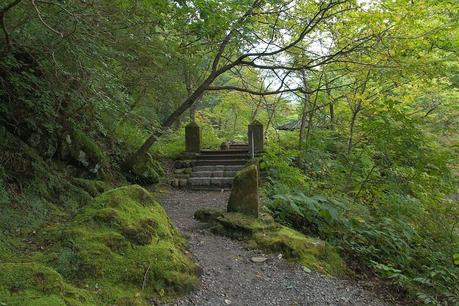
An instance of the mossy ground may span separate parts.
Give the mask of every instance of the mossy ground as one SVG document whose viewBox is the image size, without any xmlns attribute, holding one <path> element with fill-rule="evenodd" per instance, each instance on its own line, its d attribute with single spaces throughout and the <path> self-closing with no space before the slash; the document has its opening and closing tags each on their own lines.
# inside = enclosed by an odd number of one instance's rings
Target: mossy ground
<svg viewBox="0 0 459 306">
<path fill-rule="evenodd" d="M 66 172 L 67 164 L 56 161 L 46 162 L 33 148 L 4 130 L 0 130 L 0 148 L 2 152 L 0 159 L 0 305 L 75 305 L 146 304 L 146 296 L 165 297 L 190 289 L 196 283 L 195 267 L 183 253 L 184 240 L 171 225 L 163 210 L 148 192 L 137 186 L 126 187 L 110 191 L 112 185 L 103 181 L 75 178 Z"/>
<path fill-rule="evenodd" d="M 74 185 L 81 188 L 89 194 L 94 197 L 98 195 L 111 189 L 112 187 L 110 184 L 104 181 L 98 180 L 93 180 L 78 178 L 73 178 L 72 181 L 73 185 Z"/>
<path fill-rule="evenodd" d="M 212 232 L 245 241 L 249 247 L 261 249 L 266 251 L 282 253 L 286 258 L 299 263 L 304 266 L 320 272 L 331 274 L 339 274 L 346 271 L 346 266 L 334 248 L 324 241 L 314 238 L 306 236 L 299 232 L 276 223 L 271 216 L 265 213 L 261 214 L 259 218 L 255 218 L 235 212 L 227 212 L 210 209 L 200 209 L 195 214 L 195 218 L 204 222 L 209 222 Z"/>
<path fill-rule="evenodd" d="M 92 200 L 77 213 L 72 220 L 63 225 L 57 224 L 49 225 L 39 236 L 45 249 L 32 253 L 28 256 L 12 262 L 0 261 L 0 302 L 9 305 L 113 305 L 118 304 L 135 305 L 146 305 L 149 298 L 165 298 L 191 290 L 197 283 L 197 268 L 184 253 L 185 240 L 171 223 L 164 210 L 153 198 L 151 194 L 139 186 L 134 185 L 114 189 L 101 194 Z M 8 245 L 1 243 L 0 248 L 8 249 Z"/>
<path fill-rule="evenodd" d="M 45 265 L 37 263 L 0 263 L 0 304 L 5 305 L 44 306 L 65 305 L 96 305 L 96 299 L 88 290 L 80 289 L 67 283 L 59 273 L 53 269 Z"/>
</svg>

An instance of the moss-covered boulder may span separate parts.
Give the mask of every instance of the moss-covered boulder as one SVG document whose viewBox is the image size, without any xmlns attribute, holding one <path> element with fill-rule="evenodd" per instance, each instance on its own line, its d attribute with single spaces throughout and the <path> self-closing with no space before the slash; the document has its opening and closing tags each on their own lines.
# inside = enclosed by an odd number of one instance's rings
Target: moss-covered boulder
<svg viewBox="0 0 459 306">
<path fill-rule="evenodd" d="M 136 303 L 144 303 L 150 297 L 170 296 L 189 291 L 197 284 L 197 268 L 184 253 L 186 241 L 171 223 L 163 208 L 157 203 L 149 192 L 139 186 L 134 185 L 114 189 L 98 196 L 79 212 L 71 222 L 65 226 L 55 228 L 52 232 L 52 249 L 49 262 L 64 278 L 78 284 L 83 284 L 96 291 L 101 304 L 110 305 L 140 297 Z"/>
<path fill-rule="evenodd" d="M 210 228 L 214 233 L 245 241 L 249 247 L 261 249 L 270 252 L 280 252 L 288 259 L 295 261 L 306 267 L 322 272 L 332 274 L 338 274 L 344 272 L 346 268 L 344 263 L 334 248 L 327 243 L 319 239 L 309 237 L 299 232 L 276 223 L 269 214 L 260 214 L 259 218 L 255 218 L 250 216 L 239 213 L 218 211 L 216 210 L 202 209 L 195 212 L 195 218 L 209 223 Z"/>
<path fill-rule="evenodd" d="M 108 158 L 105 154 L 102 148 L 98 145 L 96 141 L 87 134 L 80 130 L 77 129 L 67 134 L 61 146 L 61 152 L 62 158 L 69 160 L 90 172 L 94 174 L 98 174 L 100 170 L 108 166 Z"/>
<path fill-rule="evenodd" d="M 164 171 L 161 166 L 159 162 L 153 159 L 153 157 L 148 153 L 143 156 L 137 159 L 130 170 L 127 174 L 127 179 L 132 182 L 143 185 L 147 185 L 154 184 L 158 183 L 161 177 L 164 176 Z"/>
<path fill-rule="evenodd" d="M 236 212 L 244 214 L 255 217 L 258 217 L 259 211 L 258 179 L 258 168 L 253 164 L 251 164 L 246 167 L 242 169 L 238 172 L 234 178 L 232 188 L 231 194 L 229 199 L 227 208 L 228 212 Z"/>
</svg>

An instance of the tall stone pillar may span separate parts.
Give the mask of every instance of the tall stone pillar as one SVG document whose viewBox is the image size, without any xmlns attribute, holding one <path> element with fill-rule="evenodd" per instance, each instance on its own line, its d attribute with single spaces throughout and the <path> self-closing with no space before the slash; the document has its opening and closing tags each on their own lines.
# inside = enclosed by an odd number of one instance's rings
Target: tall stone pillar
<svg viewBox="0 0 459 306">
<path fill-rule="evenodd" d="M 196 122 L 192 121 L 194 122 L 189 123 L 185 128 L 185 136 L 186 152 L 191 153 L 199 153 L 201 148 L 201 140 L 202 136 L 201 134 L 201 130 L 199 126 Z"/>
<path fill-rule="evenodd" d="M 264 151 L 264 139 L 263 126 L 259 121 L 255 120 L 253 122 L 249 124 L 248 129 L 248 135 L 249 151 L 251 155 L 254 154 L 260 153 Z"/>
</svg>

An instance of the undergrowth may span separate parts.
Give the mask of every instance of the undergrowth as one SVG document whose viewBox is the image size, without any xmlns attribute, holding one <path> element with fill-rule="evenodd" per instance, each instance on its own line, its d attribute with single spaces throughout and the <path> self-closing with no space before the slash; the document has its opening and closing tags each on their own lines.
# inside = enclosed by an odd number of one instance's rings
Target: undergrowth
<svg viewBox="0 0 459 306">
<path fill-rule="evenodd" d="M 343 142 L 337 134 L 331 135 L 315 134 L 303 150 L 288 150 L 289 145 L 272 143 L 268 151 L 261 160 L 261 168 L 268 172 L 267 182 L 264 186 L 264 193 L 268 207 L 278 221 L 309 234 L 315 235 L 335 245 L 343 256 L 362 272 L 369 269 L 405 291 L 410 299 L 426 304 L 445 305 L 457 305 L 459 301 L 459 270 L 453 261 L 459 252 L 459 235 L 458 231 L 459 209 L 458 204 L 449 198 L 454 182 L 448 172 L 441 173 L 436 169 L 446 169 L 443 165 L 446 161 L 441 154 L 430 155 L 429 165 L 416 164 L 408 168 L 408 160 L 390 168 L 380 166 L 381 160 L 375 151 L 368 150 L 349 157 L 342 153 Z M 349 181 L 349 161 L 354 165 L 353 176 Z M 409 181 L 404 180 L 407 171 L 423 175 L 412 175 Z M 429 148 L 425 147 L 420 152 L 427 157 L 432 151 L 421 152 Z"/>
<path fill-rule="evenodd" d="M 106 162 L 103 166 L 116 175 L 109 181 L 93 173 L 80 163 L 69 163 L 60 159 L 45 160 L 34 148 L 5 130 L 0 129 L 0 222 L 0 305 L 131 305 L 146 305 L 149 299 L 165 299 L 189 291 L 197 283 L 196 268 L 189 258 L 184 255 L 185 240 L 173 226 L 162 208 L 147 191 L 137 185 L 114 189 L 113 184 L 126 184 L 125 180 L 116 181 L 121 175 Z M 97 145 L 89 156 L 97 156 L 97 160 L 109 160 Z M 94 140 L 84 135 L 86 147 L 94 145 Z M 163 174 L 160 165 L 152 158 L 159 176 Z"/>
</svg>

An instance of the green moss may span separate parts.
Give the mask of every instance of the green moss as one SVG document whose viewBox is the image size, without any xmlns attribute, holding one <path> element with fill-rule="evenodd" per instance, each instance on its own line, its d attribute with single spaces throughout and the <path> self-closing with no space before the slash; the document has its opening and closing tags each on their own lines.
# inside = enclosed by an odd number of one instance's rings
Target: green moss
<svg viewBox="0 0 459 306">
<path fill-rule="evenodd" d="M 223 211 L 218 209 L 208 208 L 198 209 L 194 214 L 194 218 L 200 221 L 204 222 L 208 222 L 218 217 L 223 215 Z"/>
<path fill-rule="evenodd" d="M 263 214 L 258 218 L 254 218 L 243 214 L 230 212 L 217 211 L 211 210 L 209 214 L 208 209 L 203 209 L 196 212 L 194 216 L 205 216 L 200 219 L 210 223 L 211 229 L 215 233 L 246 241 L 249 246 L 253 248 L 257 248 L 272 252 L 280 252 L 287 258 L 299 263 L 304 266 L 322 272 L 333 274 L 337 274 L 345 272 L 346 268 L 344 263 L 334 248 L 324 241 L 314 238 L 306 236 L 299 232 L 281 225 L 277 224 L 269 214 Z"/>
<path fill-rule="evenodd" d="M 18 247 L 19 241 L 13 239 L 4 234 L 3 231 L 0 231 L 0 262 L 6 262 L 18 256 L 14 254 L 14 252 L 15 248 Z"/>
<path fill-rule="evenodd" d="M 35 150 L 16 137 L 8 133 L 0 133 L 1 142 L 0 147 L 0 152 L 5 157 L 5 161 L 0 168 L 5 181 L 8 181 L 8 186 L 0 184 L 0 231 L 9 236 L 14 240 L 21 241 L 17 237 L 33 231 L 39 232 L 40 227 L 48 223 L 58 222 L 68 217 L 68 215 L 92 199 L 89 194 L 80 188 L 68 182 L 64 175 L 56 171 L 57 166 L 53 163 L 44 161 Z"/>
<path fill-rule="evenodd" d="M 0 167 L 0 175 L 9 185 L 0 184 L 0 305 L 112 305 L 124 301 L 129 304 L 147 305 L 150 298 L 167 297 L 186 291 L 198 283 L 196 267 L 184 253 L 185 240 L 172 225 L 164 210 L 154 199 L 150 193 L 138 186 L 132 186 L 106 191 L 111 187 L 103 182 L 79 179 L 69 181 L 61 172 L 66 170 L 65 165 L 45 161 L 32 149 L 14 136 L 0 133 L 0 149 L 7 162 Z"/>
<path fill-rule="evenodd" d="M 153 159 L 151 155 L 147 153 L 147 154 L 140 158 L 136 160 L 131 170 L 128 174 L 128 179 L 134 183 L 145 184 L 153 184 L 158 183 L 161 177 L 164 176 L 164 171 L 161 166 L 159 162 Z"/>
<path fill-rule="evenodd" d="M 67 284 L 59 273 L 52 269 L 43 265 L 34 263 L 2 263 L 0 266 L 0 302 L 9 305 L 47 305 L 51 306 L 58 305 L 93 305 L 95 302 L 90 293 Z"/>
<path fill-rule="evenodd" d="M 74 130 L 71 136 L 72 137 L 71 142 L 72 142 L 71 149 L 71 154 L 74 159 L 79 161 L 84 164 L 86 162 L 82 160 L 86 158 L 86 161 L 95 165 L 99 165 L 102 167 L 107 165 L 108 160 L 103 151 L 101 147 L 91 138 L 86 134 L 80 130 Z M 85 157 L 83 157 L 81 152 L 84 152 Z"/>
<path fill-rule="evenodd" d="M 73 178 L 71 182 L 76 186 L 81 188 L 92 196 L 94 197 L 100 194 L 113 188 L 110 184 L 103 181 L 97 180 L 93 180 L 78 178 Z"/>
<path fill-rule="evenodd" d="M 9 203 L 10 199 L 9 195 L 6 190 L 3 180 L 3 176 L 2 169 L 0 169 L 0 205 L 6 205 Z"/>
<path fill-rule="evenodd" d="M 274 231 L 262 232 L 257 232 L 253 238 L 253 240 L 259 248 L 282 253 L 287 258 L 292 259 L 309 268 L 322 272 L 337 274 L 344 272 L 346 270 L 344 263 L 334 248 L 324 241 L 314 238 L 306 236 L 301 233 L 287 227 L 282 226 Z"/>
<path fill-rule="evenodd" d="M 77 283 L 82 283 L 99 287 L 98 294 L 103 304 L 113 304 L 119 301 L 130 301 L 144 287 L 141 297 L 145 298 L 164 295 L 169 296 L 188 291 L 197 284 L 197 268 L 188 257 L 184 255 L 185 240 L 171 223 L 164 210 L 145 189 L 134 185 L 111 190 L 98 196 L 82 209 L 68 225 L 54 230 L 53 237 L 54 244 L 50 264 L 56 267 L 66 279 L 70 279 Z M 62 252 L 65 248 L 67 253 Z"/>
<path fill-rule="evenodd" d="M 227 212 L 229 213 L 224 213 L 216 218 L 214 224 L 213 231 L 230 237 L 244 240 L 248 237 L 252 237 L 259 232 L 263 232 L 273 230 L 280 225 L 276 224 L 271 216 L 267 214 L 262 214 L 259 218 L 255 218 L 239 213 Z"/>
<path fill-rule="evenodd" d="M 146 245 L 150 243 L 155 232 L 155 228 L 146 220 L 139 222 L 139 224 L 131 225 L 122 228 L 122 232 L 123 236 L 130 241 L 135 244 L 140 245 Z M 153 219 L 150 221 L 154 223 Z"/>
</svg>

